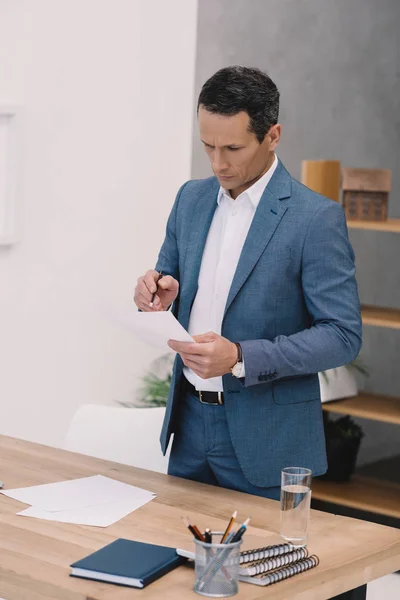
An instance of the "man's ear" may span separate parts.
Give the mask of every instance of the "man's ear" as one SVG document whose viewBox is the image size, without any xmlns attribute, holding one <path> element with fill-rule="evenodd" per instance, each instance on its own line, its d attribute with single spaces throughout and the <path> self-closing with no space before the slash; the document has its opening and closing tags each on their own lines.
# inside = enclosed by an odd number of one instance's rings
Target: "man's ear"
<svg viewBox="0 0 400 600">
<path fill-rule="evenodd" d="M 270 146 L 270 150 L 273 151 L 277 146 L 280 140 L 282 127 L 279 123 L 274 125 L 269 129 L 268 136 L 269 136 L 271 141 Z"/>
</svg>

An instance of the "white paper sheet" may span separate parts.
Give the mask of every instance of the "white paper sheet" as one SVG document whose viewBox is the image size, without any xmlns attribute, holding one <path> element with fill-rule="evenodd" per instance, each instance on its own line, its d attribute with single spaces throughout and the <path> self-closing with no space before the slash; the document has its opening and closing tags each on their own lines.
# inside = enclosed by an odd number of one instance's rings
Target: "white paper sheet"
<svg viewBox="0 0 400 600">
<path fill-rule="evenodd" d="M 86 506 L 104 505 L 112 502 L 133 501 L 140 501 L 147 498 L 152 492 L 100 475 L 36 486 L 0 491 L 3 494 L 15 499 L 46 511 L 61 511 L 82 508 Z"/>
<path fill-rule="evenodd" d="M 18 513 L 18 515 L 46 520 L 75 524 L 103 527 L 107 527 L 118 521 L 135 510 L 136 510 L 156 497 L 152 494 L 148 493 L 147 499 L 144 495 L 141 500 L 128 500 L 86 507 L 54 512 L 46 511 L 36 507 L 31 507 Z"/>
<path fill-rule="evenodd" d="M 193 342 L 194 340 L 178 321 L 170 311 L 163 311 L 161 312 L 133 312 L 131 319 L 131 328 L 141 340 L 151 345 L 173 352 L 169 347 L 167 343 L 170 339 L 183 342 Z"/>
</svg>

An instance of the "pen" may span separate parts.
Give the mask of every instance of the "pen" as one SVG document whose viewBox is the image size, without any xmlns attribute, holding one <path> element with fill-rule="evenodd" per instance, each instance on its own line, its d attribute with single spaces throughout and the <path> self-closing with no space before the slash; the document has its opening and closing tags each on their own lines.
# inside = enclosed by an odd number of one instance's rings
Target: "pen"
<svg viewBox="0 0 400 600">
<path fill-rule="evenodd" d="M 204 536 L 201 533 L 196 526 L 192 526 L 189 521 L 190 520 L 186 517 L 187 518 L 182 517 L 182 519 L 185 525 L 191 532 L 195 538 L 204 542 L 205 540 Z"/>
<path fill-rule="evenodd" d="M 205 537 L 205 542 L 211 544 L 212 542 L 212 536 L 211 531 L 208 527 L 206 530 L 205 528 L 204 539 Z"/>
<path fill-rule="evenodd" d="M 237 511 L 234 511 L 226 529 L 221 539 L 221 543 L 223 543 L 225 542 L 228 535 L 229 534 L 235 520 L 237 516 Z"/>
<path fill-rule="evenodd" d="M 250 517 L 248 517 L 241 526 L 237 532 L 236 532 L 231 540 L 231 544 L 232 543 L 239 541 L 243 536 L 243 535 L 245 532 L 250 521 Z"/>
<path fill-rule="evenodd" d="M 157 287 L 156 290 L 152 295 L 151 301 L 150 301 L 149 305 L 152 309 L 153 308 L 153 304 L 157 291 Z M 163 274 L 161 270 L 156 281 L 156 284 L 158 284 L 158 283 L 163 276 Z"/>
</svg>

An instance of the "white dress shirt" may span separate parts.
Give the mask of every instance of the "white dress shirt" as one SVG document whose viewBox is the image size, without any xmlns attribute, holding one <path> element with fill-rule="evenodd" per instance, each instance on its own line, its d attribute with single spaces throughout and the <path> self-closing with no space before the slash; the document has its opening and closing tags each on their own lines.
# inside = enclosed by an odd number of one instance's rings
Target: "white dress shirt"
<svg viewBox="0 0 400 600">
<path fill-rule="evenodd" d="M 274 161 L 269 170 L 250 187 L 234 200 L 224 188 L 220 187 L 217 199 L 217 207 L 208 234 L 202 258 L 198 282 L 198 290 L 191 311 L 188 329 L 190 335 L 197 335 L 212 331 L 220 335 L 224 311 L 229 292 L 242 250 L 256 210 L 262 195 L 276 168 L 278 161 L 275 154 Z M 222 377 L 203 379 L 195 374 L 190 368 L 184 366 L 184 374 L 197 390 L 204 391 L 223 391 Z M 240 375 L 245 376 L 244 367 Z"/>
</svg>

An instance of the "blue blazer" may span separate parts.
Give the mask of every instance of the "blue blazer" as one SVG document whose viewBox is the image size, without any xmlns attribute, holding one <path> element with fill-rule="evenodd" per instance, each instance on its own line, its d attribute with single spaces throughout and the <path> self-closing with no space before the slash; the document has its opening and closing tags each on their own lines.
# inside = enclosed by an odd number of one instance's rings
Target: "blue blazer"
<svg viewBox="0 0 400 600">
<path fill-rule="evenodd" d="M 246 375 L 242 381 L 229 374 L 223 375 L 223 382 L 226 416 L 233 445 L 243 473 L 254 486 L 267 487 L 280 485 L 280 470 L 288 466 L 301 466 L 311 468 L 315 476 L 324 473 L 327 468 L 318 372 L 349 363 L 358 355 L 361 346 L 362 330 L 353 251 L 349 241 L 344 212 L 340 205 L 312 191 L 291 177 L 280 161 L 260 200 L 240 257 L 227 300 L 222 325 L 222 335 L 232 341 L 240 341 L 243 351 Z M 176 278 L 180 284 L 179 295 L 172 308 L 182 327 L 188 328 L 190 311 L 197 291 L 199 270 L 209 228 L 216 208 L 219 185 L 216 177 L 186 182 L 179 191 L 168 221 L 165 240 L 160 251 L 156 268 Z M 172 382 L 160 439 L 162 449 L 165 454 L 178 415 L 183 364 L 178 354 L 174 365 Z"/>
</svg>

